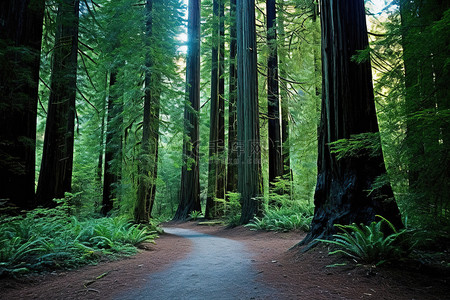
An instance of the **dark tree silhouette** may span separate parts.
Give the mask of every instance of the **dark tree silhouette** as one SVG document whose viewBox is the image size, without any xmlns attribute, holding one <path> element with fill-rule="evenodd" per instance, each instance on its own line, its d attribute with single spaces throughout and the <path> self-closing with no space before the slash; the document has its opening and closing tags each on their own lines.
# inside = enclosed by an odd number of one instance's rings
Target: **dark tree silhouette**
<svg viewBox="0 0 450 300">
<path fill-rule="evenodd" d="M 46 125 L 42 160 L 36 197 L 38 204 L 49 208 L 57 204 L 51 200 L 57 198 L 64 198 L 64 194 L 71 191 L 73 160 L 74 138 L 75 112 L 78 42 L 79 1 L 65 0 L 59 3 L 56 25 L 56 36 L 52 62 L 51 87 Z"/>
<path fill-rule="evenodd" d="M 330 151 L 330 143 L 343 139 L 350 139 L 352 135 L 379 132 L 375 108 L 371 72 L 371 66 L 369 61 L 358 63 L 351 59 L 358 51 L 368 48 L 368 41 L 365 17 L 364 1 L 339 1 L 323 0 L 321 6 L 323 92 L 319 145 L 317 186 L 314 198 L 315 210 L 310 232 L 300 244 L 305 244 L 316 238 L 328 237 L 335 232 L 334 224 L 367 223 L 374 221 L 376 215 L 381 215 L 390 221 L 397 227 L 401 227 L 403 223 L 389 183 L 377 189 L 374 185 L 376 178 L 386 173 L 381 147 L 375 154 L 361 150 L 358 156 L 345 157 L 340 159 Z"/>
<path fill-rule="evenodd" d="M 213 218 L 216 214 L 216 210 L 215 199 L 217 191 L 218 179 L 218 156 L 219 112 L 219 0 L 214 0 L 213 3 L 212 42 L 211 53 L 211 87 L 210 110 L 210 123 L 209 146 L 208 177 L 208 185 L 205 215 L 208 218 Z"/>
<path fill-rule="evenodd" d="M 237 15 L 237 51 L 238 88 L 237 121 L 238 132 L 237 147 L 239 163 L 238 170 L 238 191 L 241 195 L 242 211 L 240 222 L 243 224 L 247 223 L 255 216 L 260 215 L 261 211 L 261 201 L 260 197 L 262 193 L 261 162 L 258 99 L 257 60 L 255 14 L 255 4 L 254 0 L 238 0 L 236 9 Z"/>
<path fill-rule="evenodd" d="M 108 111 L 106 128 L 105 155 L 104 172 L 103 193 L 101 214 L 105 216 L 114 208 L 114 200 L 118 198 L 122 173 L 122 148 L 123 106 L 122 97 L 119 97 L 119 89 L 117 85 L 117 78 L 118 74 L 116 70 L 113 70 L 110 74 L 108 105 L 107 112 Z"/>
<path fill-rule="evenodd" d="M 35 178 L 35 160 L 36 126 L 40 57 L 45 0 L 2 0 L 0 4 L 0 140 L 0 201 L 5 201 L 22 209 L 32 208 L 34 204 Z"/>
<path fill-rule="evenodd" d="M 269 156 L 269 183 L 273 184 L 277 177 L 283 176 L 282 140 L 280 121 L 280 105 L 278 77 L 278 55 L 277 46 L 276 15 L 276 0 L 266 0 L 267 32 L 267 41 L 269 49 L 267 82 L 268 91 L 268 134 Z"/>
<path fill-rule="evenodd" d="M 184 115 L 183 159 L 183 163 L 181 175 L 180 203 L 173 219 L 180 220 L 186 219 L 192 211 L 201 211 L 200 201 L 199 166 L 198 139 L 199 137 L 198 116 L 200 105 L 200 0 L 190 0 L 188 10 L 188 49 L 186 79 L 186 99 Z"/>
<path fill-rule="evenodd" d="M 141 150 L 139 170 L 139 177 L 137 198 L 134 213 L 135 222 L 140 223 L 148 223 L 150 218 L 155 197 L 158 156 L 159 124 L 159 97 L 158 76 L 153 68 L 154 64 L 154 58 L 147 52 L 145 78 L 144 112 L 143 121 L 143 134 L 141 144 Z M 146 20 L 147 47 L 151 47 L 151 41 L 153 33 L 152 19 L 154 0 L 147 0 L 146 4 L 147 22 Z"/>
<path fill-rule="evenodd" d="M 237 39 L 236 22 L 236 0 L 231 0 L 230 13 L 230 55 L 229 78 L 229 107 L 228 130 L 228 153 L 226 189 L 227 192 L 237 192 L 237 177 L 238 173 L 237 166 L 237 153 L 236 148 L 237 144 L 237 117 L 236 113 L 237 91 L 237 67 L 236 62 L 237 48 L 236 37 Z"/>
</svg>

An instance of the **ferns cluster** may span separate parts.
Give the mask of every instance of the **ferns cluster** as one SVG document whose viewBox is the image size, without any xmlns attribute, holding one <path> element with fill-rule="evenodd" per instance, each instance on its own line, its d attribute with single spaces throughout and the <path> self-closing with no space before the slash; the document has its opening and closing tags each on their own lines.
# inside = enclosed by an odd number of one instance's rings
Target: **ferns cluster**
<svg viewBox="0 0 450 300">
<path fill-rule="evenodd" d="M 97 261 L 102 258 L 136 254 L 136 245 L 146 241 L 152 242 L 157 236 L 156 227 L 151 228 L 134 225 L 126 217 L 120 217 L 80 220 L 67 214 L 67 206 L 63 205 L 53 209 L 37 209 L 30 212 L 24 217 L 5 217 L 0 220 L 0 276 L 16 275 L 36 271 L 63 268 L 70 268 L 80 265 Z"/>
<path fill-rule="evenodd" d="M 359 263 L 371 264 L 376 266 L 388 262 L 397 261 L 406 258 L 414 246 L 414 243 L 411 243 L 411 239 L 407 238 L 408 229 L 397 230 L 389 221 L 379 215 L 380 221 L 372 223 L 368 225 L 355 225 L 357 224 L 344 225 L 336 224 L 335 226 L 342 231 L 334 235 L 334 240 L 318 240 L 324 243 L 332 244 L 337 248 L 329 253 L 330 255 L 337 254 L 341 254 L 350 258 Z M 391 234 L 385 234 L 382 227 L 387 225 L 392 232 Z"/>
</svg>

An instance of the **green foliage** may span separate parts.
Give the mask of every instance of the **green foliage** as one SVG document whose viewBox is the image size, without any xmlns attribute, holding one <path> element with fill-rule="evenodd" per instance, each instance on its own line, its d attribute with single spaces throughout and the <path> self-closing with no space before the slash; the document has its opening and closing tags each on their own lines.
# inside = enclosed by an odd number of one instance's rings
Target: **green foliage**
<svg viewBox="0 0 450 300">
<path fill-rule="evenodd" d="M 241 211 L 240 194 L 238 193 L 234 193 L 230 192 L 226 194 L 226 199 L 216 199 L 217 202 L 222 203 L 223 211 L 223 215 L 225 219 L 226 224 L 230 227 L 235 227 L 239 225 L 240 225 Z"/>
<path fill-rule="evenodd" d="M 282 208 L 275 207 L 266 211 L 264 217 L 260 218 L 256 217 L 250 223 L 244 226 L 251 228 L 249 229 L 254 230 L 281 231 L 301 230 L 308 231 L 312 219 L 312 215 L 308 212 L 304 213 L 296 211 L 291 208 Z"/>
<path fill-rule="evenodd" d="M 381 146 L 379 133 L 366 132 L 368 133 L 356 134 L 351 136 L 351 138 L 347 139 L 341 139 L 334 142 L 328 143 L 331 147 L 331 153 L 337 154 L 337 158 L 340 159 L 350 157 L 357 157 L 366 156 L 371 157 L 379 155 L 381 151 Z"/>
<path fill-rule="evenodd" d="M 66 201 L 61 200 L 63 204 L 53 209 L 38 209 L 31 211 L 24 217 L 4 217 L 0 219 L 0 275 L 14 275 L 32 271 L 39 271 L 58 268 L 69 268 L 95 261 L 103 257 L 111 257 L 134 254 L 136 250 L 135 246 L 143 242 L 152 242 L 157 236 L 155 226 L 143 227 L 132 224 L 128 218 L 121 217 L 79 220 L 75 217 L 70 215 L 69 208 Z"/>
<path fill-rule="evenodd" d="M 189 216 L 191 219 L 195 221 L 196 220 L 199 218 L 203 217 L 202 212 L 200 211 L 194 211 L 190 213 Z"/>
<path fill-rule="evenodd" d="M 406 235 L 409 233 L 408 229 L 402 229 L 398 232 L 389 221 L 381 216 L 377 216 L 382 220 L 366 225 L 362 224 L 358 226 L 357 224 L 346 225 L 334 224 L 343 232 L 334 235 L 334 240 L 318 240 L 324 243 L 335 245 L 337 249 L 330 252 L 329 255 L 338 254 L 342 254 L 353 259 L 357 262 L 367 264 L 380 265 L 386 262 L 391 262 L 406 258 L 412 249 L 414 245 Z M 385 234 L 386 229 L 394 232 L 390 234 Z"/>
</svg>

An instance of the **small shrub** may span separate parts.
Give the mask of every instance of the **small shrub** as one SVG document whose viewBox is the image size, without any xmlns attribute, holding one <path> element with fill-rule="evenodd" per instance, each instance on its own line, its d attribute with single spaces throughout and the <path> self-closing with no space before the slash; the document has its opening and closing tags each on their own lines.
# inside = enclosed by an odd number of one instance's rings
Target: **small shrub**
<svg viewBox="0 0 450 300">
<path fill-rule="evenodd" d="M 144 227 L 132 224 L 128 218 L 120 217 L 89 219 L 81 221 L 69 214 L 71 208 L 62 202 L 58 207 L 51 209 L 37 209 L 29 212 L 26 216 L 18 217 L 0 217 L 0 275 L 15 275 L 27 272 L 58 268 L 70 268 L 95 261 L 106 256 L 112 257 L 137 253 L 136 245 L 146 241 L 153 241 L 157 235 L 155 226 L 151 225 Z"/>
<path fill-rule="evenodd" d="M 201 211 L 194 211 L 190 213 L 189 216 L 191 219 L 195 221 L 196 220 L 202 217 L 203 216 Z"/>
<path fill-rule="evenodd" d="M 255 217 L 250 223 L 244 226 L 251 228 L 249 229 L 254 230 L 281 231 L 301 230 L 308 231 L 312 219 L 312 215 L 307 214 L 298 212 L 290 208 L 282 208 L 274 207 L 267 210 L 265 214 L 262 218 Z"/>
<path fill-rule="evenodd" d="M 333 235 L 334 240 L 318 240 L 321 242 L 331 244 L 338 248 L 328 253 L 331 255 L 340 254 L 349 257 L 360 263 L 379 265 L 388 262 L 402 259 L 408 255 L 414 246 L 406 236 L 409 230 L 405 229 L 397 231 L 393 225 L 386 219 L 380 216 L 381 220 L 377 222 L 373 222 L 368 225 L 358 225 L 354 224 L 348 225 L 335 224 L 343 232 Z M 389 226 L 393 233 L 386 236 L 381 229 L 383 225 Z"/>
</svg>

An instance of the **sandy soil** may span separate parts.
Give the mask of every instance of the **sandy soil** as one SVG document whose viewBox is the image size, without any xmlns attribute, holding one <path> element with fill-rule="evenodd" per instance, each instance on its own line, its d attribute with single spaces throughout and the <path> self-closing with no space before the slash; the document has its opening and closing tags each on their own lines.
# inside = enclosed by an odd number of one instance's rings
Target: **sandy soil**
<svg viewBox="0 0 450 300">
<path fill-rule="evenodd" d="M 257 280 L 268 287 L 277 290 L 275 298 L 282 299 L 450 299 L 449 274 L 436 273 L 432 274 L 406 267 L 400 268 L 360 266 L 349 265 L 344 267 L 327 268 L 326 266 L 341 262 L 336 256 L 327 256 L 327 249 L 317 247 L 304 254 L 287 250 L 303 238 L 304 234 L 299 232 L 282 233 L 266 232 L 255 232 L 242 227 L 228 229 L 218 226 L 199 226 L 194 222 L 187 223 L 167 224 L 165 226 L 189 229 L 242 242 L 252 255 L 252 265 L 257 274 Z M 112 262 L 102 262 L 95 266 L 87 266 L 75 271 L 55 272 L 51 274 L 25 277 L 19 280 L 4 279 L 0 281 L 0 299 L 112 299 L 145 286 L 150 274 L 166 270 L 176 262 L 187 256 L 193 247 L 188 239 L 167 234 L 162 236 L 156 241 L 156 245 L 150 244 L 144 246 L 148 249 L 131 258 Z"/>
</svg>

